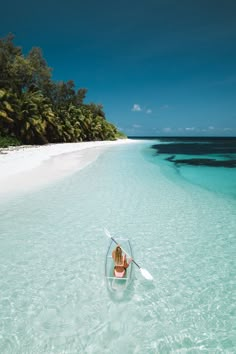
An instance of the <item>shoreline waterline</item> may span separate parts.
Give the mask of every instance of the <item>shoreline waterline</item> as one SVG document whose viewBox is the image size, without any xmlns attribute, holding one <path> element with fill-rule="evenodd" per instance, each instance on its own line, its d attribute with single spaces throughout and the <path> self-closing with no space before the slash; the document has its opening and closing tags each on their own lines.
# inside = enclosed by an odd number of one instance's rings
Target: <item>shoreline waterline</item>
<svg viewBox="0 0 236 354">
<path fill-rule="evenodd" d="M 48 145 L 27 147 L 25 146 L 7 149 L 0 155 L 0 196 L 11 196 L 19 193 L 23 193 L 42 186 L 49 184 L 84 168 L 93 162 L 108 148 L 119 145 L 137 143 L 137 140 L 125 139 L 120 139 L 115 141 L 104 141 L 84 142 L 74 143 L 52 144 Z"/>
</svg>

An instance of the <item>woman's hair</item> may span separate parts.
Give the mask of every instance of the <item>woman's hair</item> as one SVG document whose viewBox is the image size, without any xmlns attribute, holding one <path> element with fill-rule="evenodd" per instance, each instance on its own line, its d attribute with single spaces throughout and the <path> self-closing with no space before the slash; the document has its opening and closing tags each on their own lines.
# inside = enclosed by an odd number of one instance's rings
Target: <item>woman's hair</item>
<svg viewBox="0 0 236 354">
<path fill-rule="evenodd" d="M 115 262 L 117 265 L 121 265 L 123 264 L 122 251 L 120 247 L 121 246 L 117 246 L 115 252 L 115 259 L 114 257 Z"/>
</svg>

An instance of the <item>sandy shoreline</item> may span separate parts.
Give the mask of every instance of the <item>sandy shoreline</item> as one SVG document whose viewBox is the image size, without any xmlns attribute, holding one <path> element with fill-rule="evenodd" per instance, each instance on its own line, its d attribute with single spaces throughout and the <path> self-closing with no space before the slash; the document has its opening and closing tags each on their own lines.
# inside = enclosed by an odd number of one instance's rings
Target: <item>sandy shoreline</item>
<svg viewBox="0 0 236 354">
<path fill-rule="evenodd" d="M 109 147 L 124 144 L 129 144 L 136 143 L 138 140 L 122 139 L 123 140 L 74 143 L 54 144 L 31 147 L 20 147 L 5 149 L 0 153 L 0 196 L 6 196 L 18 193 L 26 192 L 34 188 L 42 186 L 64 177 L 77 171 L 85 167 L 97 159 L 102 152 Z"/>
</svg>

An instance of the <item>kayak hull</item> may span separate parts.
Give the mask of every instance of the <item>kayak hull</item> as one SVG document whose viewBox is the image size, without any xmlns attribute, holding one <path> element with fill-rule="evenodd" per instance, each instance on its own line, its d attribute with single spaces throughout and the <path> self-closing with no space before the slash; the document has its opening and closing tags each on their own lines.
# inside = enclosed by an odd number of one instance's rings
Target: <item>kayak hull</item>
<svg viewBox="0 0 236 354">
<path fill-rule="evenodd" d="M 131 281 L 132 277 L 133 269 L 133 263 L 131 262 L 128 268 L 127 268 L 125 276 L 122 278 L 118 278 L 114 276 L 114 262 L 112 256 L 112 252 L 115 248 L 118 245 L 111 239 L 107 250 L 105 262 L 105 276 L 107 284 L 108 289 L 113 292 L 121 291 L 122 292 L 126 289 Z M 134 258 L 133 257 L 133 254 L 131 244 L 129 240 L 127 239 L 121 239 L 116 238 L 117 243 L 121 246 L 121 248 L 127 252 L 127 261 L 129 262 L 130 257 Z"/>
</svg>

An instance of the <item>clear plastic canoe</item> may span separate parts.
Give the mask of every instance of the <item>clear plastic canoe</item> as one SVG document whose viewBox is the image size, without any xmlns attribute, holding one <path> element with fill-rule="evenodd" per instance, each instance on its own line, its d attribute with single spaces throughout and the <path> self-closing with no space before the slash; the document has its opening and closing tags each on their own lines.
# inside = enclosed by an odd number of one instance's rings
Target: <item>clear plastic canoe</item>
<svg viewBox="0 0 236 354">
<path fill-rule="evenodd" d="M 125 290 L 128 286 L 132 278 L 133 268 L 133 263 L 131 262 L 128 268 L 127 268 L 125 276 L 122 278 L 118 278 L 114 276 L 114 262 L 112 256 L 112 252 L 116 247 L 117 245 L 111 238 L 106 255 L 105 264 L 105 276 L 109 290 L 114 291 L 121 291 Z M 129 240 L 129 239 L 120 238 L 116 238 L 116 242 L 120 245 L 123 250 L 123 254 L 127 252 L 127 261 L 129 261 L 131 256 L 133 259 L 133 254 L 131 244 Z"/>
</svg>

